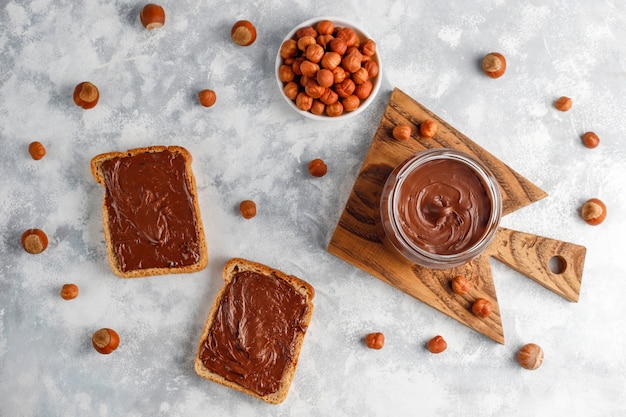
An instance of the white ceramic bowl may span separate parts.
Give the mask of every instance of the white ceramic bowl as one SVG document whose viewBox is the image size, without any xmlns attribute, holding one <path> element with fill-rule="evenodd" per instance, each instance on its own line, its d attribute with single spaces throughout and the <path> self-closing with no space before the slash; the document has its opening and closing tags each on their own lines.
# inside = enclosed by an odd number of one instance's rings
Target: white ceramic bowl
<svg viewBox="0 0 626 417">
<path fill-rule="evenodd" d="M 377 76 L 371 80 L 372 84 L 372 90 L 370 95 L 363 101 L 357 109 L 351 112 L 345 112 L 339 116 L 332 117 L 325 115 L 316 115 L 308 111 L 301 110 L 296 106 L 295 102 L 289 99 L 283 92 L 284 83 L 279 79 L 278 71 L 283 59 L 280 55 L 280 45 L 276 56 L 275 69 L 275 76 L 281 95 L 292 109 L 302 115 L 310 119 L 325 121 L 336 121 L 343 120 L 354 117 L 365 110 L 375 98 L 380 88 L 382 73 L 382 67 L 380 59 L 380 53 L 378 47 L 375 55 L 371 57 L 378 65 L 379 70 Z M 286 41 L 295 37 L 297 30 L 303 27 L 311 26 L 315 27 L 317 23 L 323 20 L 329 20 L 333 22 L 336 27 L 349 27 L 353 29 L 362 42 L 368 39 L 376 40 L 365 31 L 352 22 L 341 18 L 333 17 L 317 17 L 305 21 L 299 24 L 288 33 L 281 43 L 281 45 Z"/>
</svg>

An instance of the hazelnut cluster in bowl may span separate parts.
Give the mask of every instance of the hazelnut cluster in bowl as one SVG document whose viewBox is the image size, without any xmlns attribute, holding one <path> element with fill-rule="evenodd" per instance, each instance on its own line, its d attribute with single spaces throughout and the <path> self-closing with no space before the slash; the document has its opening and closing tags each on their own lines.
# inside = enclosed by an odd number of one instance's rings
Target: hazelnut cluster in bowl
<svg viewBox="0 0 626 417">
<path fill-rule="evenodd" d="M 380 88 L 381 68 L 375 41 L 365 32 L 348 21 L 332 17 L 321 17 L 308 20 L 300 24 L 289 33 L 283 41 L 276 57 L 276 77 L 283 96 L 291 107 L 307 117 L 319 120 L 332 120 L 353 116 L 364 110 L 371 102 Z"/>
</svg>

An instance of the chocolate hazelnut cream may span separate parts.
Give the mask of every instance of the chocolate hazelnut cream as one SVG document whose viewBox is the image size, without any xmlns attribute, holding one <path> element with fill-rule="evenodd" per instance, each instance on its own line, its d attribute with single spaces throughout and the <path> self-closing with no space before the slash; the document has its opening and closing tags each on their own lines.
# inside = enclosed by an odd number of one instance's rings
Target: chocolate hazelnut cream
<svg viewBox="0 0 626 417">
<path fill-rule="evenodd" d="M 236 274 L 228 284 L 219 300 L 219 305 L 205 341 L 201 344 L 199 357 L 207 369 L 262 396 L 278 391 L 284 371 L 294 358 L 296 337 L 306 331 L 304 319 L 308 309 L 305 297 L 284 280 L 250 271 L 244 271 Z"/>
<path fill-rule="evenodd" d="M 145 153 L 109 159 L 101 164 L 106 186 L 105 204 L 107 208 L 110 238 L 122 272 L 140 269 L 171 267 L 182 267 L 196 263 L 200 257 L 196 214 L 194 208 L 193 197 L 188 182 L 185 156 L 167 150 L 162 152 Z"/>
<path fill-rule="evenodd" d="M 463 163 L 452 159 L 440 159 L 430 161 L 420 166 L 405 177 L 397 196 L 399 220 L 402 228 L 407 237 L 417 245 L 428 252 L 443 255 L 456 254 L 469 248 L 485 235 L 491 214 L 492 201 L 483 183 L 474 170 Z"/>
</svg>

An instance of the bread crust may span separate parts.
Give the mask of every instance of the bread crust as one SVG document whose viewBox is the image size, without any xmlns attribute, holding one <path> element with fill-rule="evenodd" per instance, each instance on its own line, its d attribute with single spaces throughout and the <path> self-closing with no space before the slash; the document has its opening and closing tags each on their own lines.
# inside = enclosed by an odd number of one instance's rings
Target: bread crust
<svg viewBox="0 0 626 417">
<path fill-rule="evenodd" d="M 111 238 L 108 212 L 105 197 L 102 206 L 102 216 L 109 263 L 114 274 L 123 278 L 136 278 L 167 274 L 190 273 L 196 272 L 205 268 L 208 263 L 208 251 L 203 224 L 200 215 L 195 178 L 191 169 L 192 156 L 185 148 L 178 146 L 150 146 L 139 148 L 130 149 L 125 152 L 111 152 L 100 154 L 92 158 L 90 165 L 92 175 L 96 181 L 104 187 L 106 187 L 102 165 L 106 161 L 116 158 L 130 157 L 145 153 L 156 153 L 166 151 L 182 155 L 185 160 L 185 165 L 187 184 L 192 200 L 197 225 L 196 229 L 200 259 L 195 264 L 179 267 L 168 267 L 137 269 L 124 272 L 114 251 L 114 243 Z"/>
<path fill-rule="evenodd" d="M 272 404 L 278 404 L 284 401 L 287 396 L 296 368 L 300 352 L 306 332 L 310 323 L 314 306 L 312 302 L 315 292 L 312 286 L 298 277 L 286 274 L 280 271 L 262 264 L 239 258 L 233 258 L 226 263 L 223 269 L 224 284 L 216 296 L 209 314 L 199 343 L 194 365 L 194 369 L 199 376 L 250 395 L 256 398 Z M 251 271 L 266 276 L 272 276 L 283 280 L 288 283 L 306 299 L 307 309 L 302 321 L 304 332 L 298 333 L 294 345 L 294 354 L 292 362 L 286 368 L 281 379 L 279 389 L 275 392 L 262 396 L 234 382 L 228 380 L 222 376 L 207 369 L 200 358 L 200 354 L 203 343 L 207 338 L 212 324 L 217 314 L 220 303 L 228 284 L 236 274 L 245 271 Z"/>
</svg>

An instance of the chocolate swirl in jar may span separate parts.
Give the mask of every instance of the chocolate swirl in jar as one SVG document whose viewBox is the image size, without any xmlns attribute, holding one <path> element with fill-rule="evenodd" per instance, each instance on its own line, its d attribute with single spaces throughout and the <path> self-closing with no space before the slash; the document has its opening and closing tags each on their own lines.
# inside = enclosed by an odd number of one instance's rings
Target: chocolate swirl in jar
<svg viewBox="0 0 626 417">
<path fill-rule="evenodd" d="M 485 234 L 491 213 L 491 200 L 485 186 L 474 170 L 461 162 L 449 159 L 441 159 L 427 162 L 417 168 L 406 176 L 398 193 L 398 206 L 399 220 L 406 236 L 418 246 L 429 252 L 444 255 L 459 253 L 471 247 Z"/>
<path fill-rule="evenodd" d="M 403 162 L 391 173 L 386 182 L 381 195 L 381 217 L 386 241 L 408 260 L 423 266 L 437 268 L 449 268 L 460 265 L 478 256 L 491 242 L 498 226 L 501 214 L 501 196 L 495 177 L 478 161 L 466 154 L 450 149 L 430 149 L 414 155 Z"/>
</svg>

